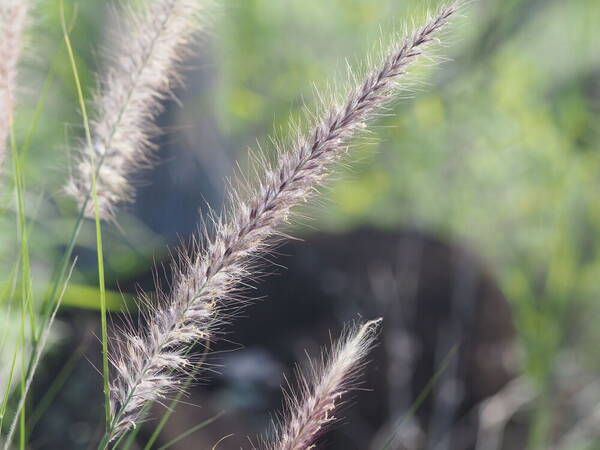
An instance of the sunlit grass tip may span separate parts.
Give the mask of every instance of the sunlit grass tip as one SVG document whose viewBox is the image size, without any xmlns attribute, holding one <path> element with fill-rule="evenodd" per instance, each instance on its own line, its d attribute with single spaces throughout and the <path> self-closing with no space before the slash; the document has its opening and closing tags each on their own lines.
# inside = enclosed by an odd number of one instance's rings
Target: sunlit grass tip
<svg viewBox="0 0 600 450">
<path fill-rule="evenodd" d="M 129 332 L 117 338 L 120 351 L 113 354 L 116 372 L 112 390 L 113 422 L 105 437 L 106 442 L 112 440 L 140 422 L 144 403 L 162 399 L 177 387 L 178 372 L 192 366 L 188 352 L 192 343 L 212 340 L 221 332 L 221 325 L 229 319 L 228 312 L 243 305 L 243 282 L 259 273 L 257 267 L 278 237 L 283 237 L 281 227 L 290 220 L 294 207 L 312 198 L 347 150 L 352 138 L 364 132 L 366 126 L 394 97 L 402 77 L 408 69 L 435 39 L 436 33 L 443 28 L 457 9 L 457 4 L 453 3 L 443 7 L 423 25 L 396 42 L 384 56 L 381 62 L 370 69 L 364 78 L 348 91 L 340 103 L 330 105 L 315 119 L 307 132 L 298 131 L 296 139 L 278 149 L 276 162 L 270 165 L 265 158 L 259 158 L 258 182 L 230 192 L 230 207 L 227 213 L 216 219 L 211 232 L 204 233 L 201 246 L 176 267 L 172 290 L 149 313 L 143 333 Z"/>
<path fill-rule="evenodd" d="M 356 388 L 359 381 L 359 377 L 370 349 L 373 347 L 381 319 L 358 326 L 349 327 L 344 334 L 332 347 L 328 352 L 324 352 L 318 361 L 310 361 L 308 372 L 298 372 L 298 387 L 294 389 L 290 388 L 285 396 L 286 402 L 285 411 L 280 424 L 275 426 L 274 436 L 270 442 L 260 447 L 272 450 L 303 450 L 312 448 L 320 435 L 333 423 L 338 420 L 337 413 L 349 391 Z"/>
</svg>

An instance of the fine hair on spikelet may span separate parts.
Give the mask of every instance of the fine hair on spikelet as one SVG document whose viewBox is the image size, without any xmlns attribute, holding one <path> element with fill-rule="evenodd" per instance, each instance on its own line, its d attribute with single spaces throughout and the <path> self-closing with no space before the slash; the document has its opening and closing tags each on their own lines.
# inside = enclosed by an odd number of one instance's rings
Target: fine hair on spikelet
<svg viewBox="0 0 600 450">
<path fill-rule="evenodd" d="M 345 396 L 359 384 L 359 377 L 370 349 L 373 347 L 381 319 L 362 324 L 348 327 L 338 341 L 332 344 L 328 352 L 324 351 L 318 360 L 309 360 L 310 364 L 305 372 L 298 371 L 296 388 L 291 387 L 286 390 L 284 412 L 275 427 L 272 438 L 259 447 L 271 450 L 305 450 L 313 447 L 317 439 L 333 423 L 338 419 L 336 412 L 342 406 Z"/>
<path fill-rule="evenodd" d="M 131 180 L 137 171 L 150 164 L 153 154 L 152 139 L 159 133 L 154 121 L 162 109 L 163 99 L 173 95 L 173 89 L 181 84 L 181 62 L 190 53 L 190 45 L 205 22 L 201 13 L 207 8 L 210 0 L 155 0 L 137 10 L 120 4 L 117 11 L 117 21 L 120 25 L 108 70 L 100 78 L 100 85 L 93 103 L 95 114 L 91 126 L 92 148 L 81 144 L 70 178 L 64 190 L 78 201 L 79 207 L 84 207 L 87 216 L 93 217 L 94 208 L 89 198 L 92 188 L 92 171 L 95 171 L 99 212 L 102 218 L 111 220 L 119 204 L 132 201 L 135 193 Z"/>
<path fill-rule="evenodd" d="M 190 366 L 189 347 L 197 341 L 212 341 L 219 332 L 228 311 L 238 305 L 243 282 L 251 277 L 264 254 L 282 234 L 281 227 L 288 222 L 293 208 L 311 198 L 346 152 L 351 140 L 365 130 L 366 125 L 394 98 L 400 80 L 407 70 L 427 48 L 457 9 L 457 3 L 451 3 L 441 8 L 422 26 L 395 42 L 379 63 L 370 67 L 367 75 L 345 94 L 341 102 L 328 105 L 313 121 L 307 132 L 298 131 L 293 142 L 278 149 L 276 161 L 270 165 L 264 157 L 256 185 L 230 191 L 230 206 L 228 212 L 215 219 L 211 232 L 204 233 L 201 247 L 177 267 L 170 293 L 151 311 L 143 333 L 128 332 L 118 337 L 120 354 L 111 356 L 116 363 L 111 391 L 112 421 L 104 440 L 111 441 L 141 421 L 143 404 L 165 398 L 177 384 L 177 372 Z"/>
</svg>

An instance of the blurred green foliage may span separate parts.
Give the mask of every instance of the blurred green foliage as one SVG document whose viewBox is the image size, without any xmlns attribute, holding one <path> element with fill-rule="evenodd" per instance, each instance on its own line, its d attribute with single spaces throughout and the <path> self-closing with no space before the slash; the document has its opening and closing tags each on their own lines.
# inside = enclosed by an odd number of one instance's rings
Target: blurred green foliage
<svg viewBox="0 0 600 450">
<path fill-rule="evenodd" d="M 600 1 L 489 0 L 470 3 L 465 9 L 466 19 L 457 21 L 442 52 L 452 60 L 419 68 L 409 84 L 408 98 L 398 101 L 376 131 L 376 139 L 356 146 L 351 170 L 328 190 L 331 201 L 318 210 L 318 228 L 342 229 L 368 223 L 380 227 L 417 226 L 469 245 L 485 258 L 511 302 L 524 354 L 525 371 L 545 390 L 551 391 L 559 353 L 567 351 L 585 369 L 597 374 L 600 366 L 594 356 L 600 340 L 595 318 L 599 318 L 600 276 L 600 57 Z M 250 146 L 252 138 L 285 129 L 289 109 L 296 118 L 304 102 L 313 105 L 315 98 L 311 83 L 328 91 L 327 81 L 338 78 L 340 61 L 358 59 L 381 34 L 385 43 L 392 29 L 402 29 L 399 20 L 422 13 L 421 2 L 363 1 L 306 2 L 301 0 L 257 1 L 233 2 L 224 15 L 218 36 L 222 81 L 217 104 L 221 111 L 221 125 L 234 139 Z M 533 432 L 531 446 L 543 448 L 543 433 Z"/>
<path fill-rule="evenodd" d="M 545 315 L 574 325 L 565 314 L 576 313 L 582 303 L 590 303 L 599 291 L 597 239 L 600 228 L 600 205 L 596 201 L 599 185 L 600 56 L 598 52 L 600 3 L 592 1 L 564 2 L 559 1 L 478 1 L 465 8 L 467 18 L 456 23 L 447 40 L 450 61 L 419 68 L 418 75 L 409 78 L 408 98 L 398 101 L 388 116 L 378 123 L 376 141 L 356 145 L 357 161 L 347 175 L 334 183 L 327 206 L 318 210 L 320 226 L 336 229 L 367 223 L 385 227 L 416 225 L 465 241 L 477 248 L 500 274 L 526 339 L 553 342 L 560 327 Z M 256 0 L 230 3 L 219 23 L 220 93 L 215 103 L 220 109 L 222 128 L 245 146 L 254 139 L 285 128 L 290 115 L 297 116 L 304 103 L 316 102 L 312 84 L 328 90 L 327 82 L 340 79 L 339 61 L 359 59 L 381 35 L 386 42 L 391 31 L 402 28 L 400 18 L 423 15 L 420 2 L 356 1 L 317 3 L 289 0 L 276 3 Z M 543 336 L 539 336 L 536 324 L 543 325 Z"/>
<path fill-rule="evenodd" d="M 600 369 L 595 353 L 600 343 L 600 332 L 594 321 L 600 316 L 600 77 L 600 3 L 596 0 L 482 0 L 466 5 L 464 15 L 447 35 L 447 47 L 441 51 L 451 61 L 420 66 L 409 80 L 407 93 L 377 125 L 376 135 L 356 143 L 351 171 L 333 183 L 326 206 L 315 210 L 319 228 L 338 230 L 368 223 L 380 227 L 417 226 L 472 246 L 487 262 L 511 302 L 524 354 L 525 371 L 544 389 L 550 389 L 558 353 L 568 350 L 581 366 L 596 374 Z M 239 151 L 238 160 L 246 161 L 245 149 L 267 141 L 267 135 L 287 136 L 289 119 L 301 118 L 304 104 L 316 105 L 315 87 L 335 94 L 344 86 L 345 60 L 360 74 L 365 69 L 355 66 L 380 38 L 385 46 L 394 31 L 403 31 L 403 17 L 419 19 L 425 12 L 422 1 L 368 0 L 236 0 L 224 2 L 201 49 L 219 78 L 214 92 L 206 92 L 221 134 Z M 49 280 L 52 266 L 68 237 L 63 217 L 73 213 L 73 205 L 55 194 L 61 187 L 69 161 L 66 147 L 82 134 L 79 120 L 74 87 L 62 43 L 57 0 L 39 2 L 26 70 L 29 98 L 19 110 L 17 136 L 26 136 L 39 102 L 44 79 L 50 84 L 25 167 L 31 216 L 36 218 L 31 246 L 35 249 L 34 277 Z M 128 214 L 119 219 L 122 230 L 106 231 L 108 278 L 113 280 L 148 269 L 155 252 L 164 252 L 164 240 Z M 91 96 L 95 71 L 102 60 L 99 43 L 109 41 L 105 1 L 67 2 L 74 25 L 71 35 L 87 94 Z M 1 217 L 2 266 L 12 268 L 14 216 Z M 93 227 L 86 228 L 79 242 L 82 248 L 94 248 Z M 75 275 L 76 283 L 95 285 L 94 270 Z M 41 193 L 54 195 L 54 202 L 39 201 Z M 92 293 L 80 293 L 86 306 Z"/>
</svg>

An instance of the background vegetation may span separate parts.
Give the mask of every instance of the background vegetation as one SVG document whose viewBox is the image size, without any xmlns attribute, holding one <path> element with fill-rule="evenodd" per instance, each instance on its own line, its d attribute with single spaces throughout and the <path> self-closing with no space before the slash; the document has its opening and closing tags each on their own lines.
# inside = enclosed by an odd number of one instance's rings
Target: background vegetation
<svg viewBox="0 0 600 450">
<path fill-rule="evenodd" d="M 327 202 L 310 212 L 318 218 L 295 232 L 302 236 L 315 228 L 335 233 L 367 225 L 388 230 L 419 227 L 445 240 L 464 242 L 487 262 L 510 303 L 518 336 L 521 372 L 536 393 L 528 439 L 530 448 L 543 448 L 578 425 L 600 402 L 581 412 L 577 404 L 557 419 L 557 394 L 578 385 L 573 397 L 586 390 L 588 403 L 600 400 L 598 349 L 600 345 L 600 200 L 600 2 L 593 0 L 479 0 L 464 8 L 465 17 L 450 33 L 445 54 L 451 61 L 420 68 L 407 94 L 379 123 L 373 141 L 361 143 L 350 169 L 326 191 Z M 402 18 L 423 18 L 423 2 L 416 0 L 333 0 L 326 2 L 299 0 L 231 0 L 221 5 L 187 72 L 187 83 L 160 119 L 169 132 L 160 138 L 159 165 L 144 175 L 137 202 L 104 229 L 109 308 L 119 310 L 125 300 L 118 292 L 118 283 L 138 277 L 166 255 L 166 246 L 191 233 L 207 203 L 218 210 L 223 200 L 224 178 L 233 175 L 236 160 L 245 165 L 248 148 L 267 141 L 268 134 L 286 135 L 290 115 L 297 118 L 303 105 L 315 102 L 313 84 L 322 87 L 344 69 L 346 58 L 352 66 L 381 37 L 402 29 Z M 76 91 L 62 38 L 57 1 L 43 0 L 34 8 L 32 28 L 25 53 L 20 106 L 15 124 L 19 142 L 32 138 L 24 165 L 34 290 L 42 298 L 67 241 L 76 206 L 60 195 L 73 142 L 82 137 Z M 92 74 L 103 65 L 101 48 L 110 40 L 106 25 L 111 20 L 106 1 L 82 1 L 69 3 L 74 19 L 71 37 L 87 96 L 95 86 Z M 64 301 L 64 323 L 90 315 L 98 306 L 93 222 L 86 224 L 78 243 L 79 263 Z M 0 218 L 0 278 L 7 293 L 15 281 L 15 259 L 19 252 L 9 188 L 0 192 L 8 209 Z M 10 340 L 18 338 L 17 310 L 2 315 L 2 361 L 10 360 Z M 596 436 L 586 436 L 581 448 L 597 448 Z M 54 334 L 55 343 L 61 340 L 60 326 Z"/>
</svg>

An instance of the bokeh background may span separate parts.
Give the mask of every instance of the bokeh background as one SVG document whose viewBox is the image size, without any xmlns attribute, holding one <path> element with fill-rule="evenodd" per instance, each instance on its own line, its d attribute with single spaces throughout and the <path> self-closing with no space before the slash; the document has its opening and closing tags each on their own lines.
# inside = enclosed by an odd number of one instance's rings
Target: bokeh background
<svg viewBox="0 0 600 450">
<path fill-rule="evenodd" d="M 365 383 L 330 434 L 323 437 L 322 448 L 533 449 L 600 449 L 600 327 L 600 26 L 600 3 L 596 0 L 480 0 L 467 3 L 432 61 L 419 65 L 407 81 L 407 89 L 373 128 L 373 135 L 356 143 L 344 168 L 322 193 L 323 201 L 306 209 L 292 233 L 304 241 L 283 245 L 271 259 L 277 264 L 249 295 L 260 299 L 231 324 L 231 333 L 209 360 L 213 369 L 178 407 L 156 444 L 155 449 L 206 419 L 218 417 L 171 448 L 211 448 L 219 439 L 232 433 L 218 448 L 249 447 L 246 437 L 264 432 L 281 401 L 280 387 L 293 373 L 293 364 L 306 362 L 305 349 L 314 356 L 351 319 L 385 317 L 379 345 L 365 370 Z M 140 176 L 137 200 L 104 229 L 110 306 L 118 312 L 139 286 L 152 290 L 152 267 L 169 262 L 168 249 L 188 240 L 209 208 L 222 209 L 227 179 L 247 166 L 250 148 L 271 151 L 269 135 L 287 136 L 290 122 L 318 100 L 314 88 L 341 91 L 347 62 L 360 73 L 366 55 L 414 22 L 418 23 L 439 2 L 414 0 L 226 0 L 211 10 L 207 30 L 186 62 L 185 86 L 178 89 L 158 121 L 165 131 L 157 140 L 157 164 Z M 40 0 L 34 10 L 23 69 L 16 135 L 25 140 L 34 126 L 25 169 L 36 289 L 42 295 L 67 241 L 77 211 L 61 193 L 75 142 L 82 137 L 76 93 L 62 39 L 58 1 Z M 87 448 L 102 421 L 101 379 L 93 367 L 99 365 L 99 323 L 94 227 L 87 223 L 76 247 L 79 260 L 49 351 L 36 381 L 30 426 L 32 448 Z M 87 96 L 92 95 L 96 76 L 105 66 L 103 50 L 110 43 L 111 1 L 66 1 L 73 23 L 71 35 Z M 18 244 L 14 239 L 14 215 L 0 217 L 2 278 L 7 287 Z M 5 344 L 18 335 L 14 317 L 6 312 L 1 323 Z M 144 424 L 131 448 L 143 448 L 157 422 Z"/>
</svg>

